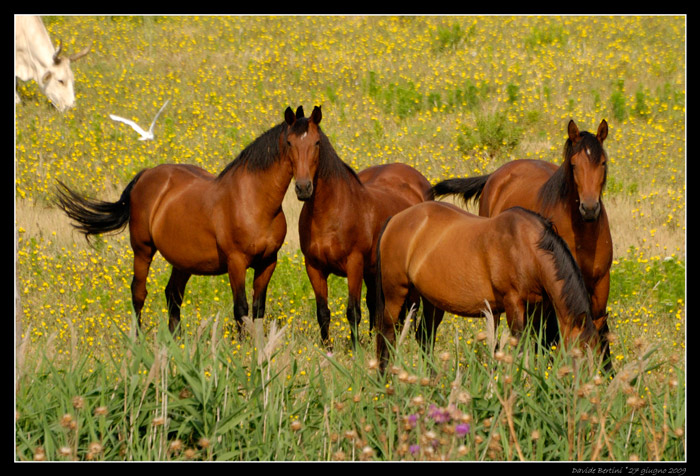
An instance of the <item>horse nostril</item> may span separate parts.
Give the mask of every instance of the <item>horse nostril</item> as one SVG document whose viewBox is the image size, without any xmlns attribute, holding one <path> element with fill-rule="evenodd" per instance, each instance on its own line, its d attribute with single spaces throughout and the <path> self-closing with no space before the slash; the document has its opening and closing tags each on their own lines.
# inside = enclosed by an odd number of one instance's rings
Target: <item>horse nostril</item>
<svg viewBox="0 0 700 476">
<path fill-rule="evenodd" d="M 600 202 L 596 201 L 591 205 L 590 203 L 582 202 L 580 203 L 579 210 L 583 218 L 587 221 L 591 221 L 597 219 L 600 212 Z"/>
<path fill-rule="evenodd" d="M 295 191 L 297 195 L 298 199 L 303 200 L 310 198 L 313 192 L 313 185 L 311 181 L 306 181 L 304 182 L 297 182 L 295 185 Z"/>
</svg>

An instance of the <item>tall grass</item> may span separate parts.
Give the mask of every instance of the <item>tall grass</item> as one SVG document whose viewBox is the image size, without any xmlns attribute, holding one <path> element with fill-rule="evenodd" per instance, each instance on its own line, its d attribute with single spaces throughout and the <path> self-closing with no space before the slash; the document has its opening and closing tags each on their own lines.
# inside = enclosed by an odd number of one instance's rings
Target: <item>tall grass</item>
<svg viewBox="0 0 700 476">
<path fill-rule="evenodd" d="M 217 316 L 202 323 L 193 336 L 172 337 L 164 324 L 152 338 L 121 336 L 128 355 L 122 360 L 96 362 L 83 354 L 63 363 L 44 352 L 25 360 L 19 376 L 16 413 L 17 457 L 21 460 L 229 460 L 259 461 L 358 460 L 559 460 L 684 460 L 685 406 L 681 384 L 686 376 L 678 360 L 662 358 L 657 349 L 640 339 L 630 360 L 611 381 L 600 375 L 593 353 L 537 352 L 530 332 L 520 342 L 502 328 L 500 334 L 490 324 L 471 341 L 459 338 L 454 324 L 440 330 L 447 337 L 434 356 L 422 355 L 411 338 L 398 345 L 386 377 L 378 376 L 372 346 L 362 345 L 351 358 L 344 353 L 328 353 L 315 348 L 302 358 L 293 355 L 304 337 L 273 321 L 263 336 L 261 325 L 248 322 L 248 335 L 234 358 L 230 341 L 221 338 L 221 322 Z"/>
</svg>

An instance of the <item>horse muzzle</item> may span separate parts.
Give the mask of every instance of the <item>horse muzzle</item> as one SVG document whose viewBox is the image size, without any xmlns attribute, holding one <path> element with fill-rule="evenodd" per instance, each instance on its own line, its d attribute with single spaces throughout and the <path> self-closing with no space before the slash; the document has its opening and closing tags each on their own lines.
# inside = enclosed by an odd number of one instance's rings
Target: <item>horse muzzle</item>
<svg viewBox="0 0 700 476">
<path fill-rule="evenodd" d="M 601 206 L 599 201 L 589 202 L 581 201 L 579 206 L 579 210 L 584 221 L 588 222 L 597 220 L 600 214 Z"/>
<path fill-rule="evenodd" d="M 295 190 L 297 197 L 300 201 L 305 201 L 310 199 L 313 193 L 313 184 L 309 179 L 304 181 L 297 181 L 295 184 Z"/>
</svg>

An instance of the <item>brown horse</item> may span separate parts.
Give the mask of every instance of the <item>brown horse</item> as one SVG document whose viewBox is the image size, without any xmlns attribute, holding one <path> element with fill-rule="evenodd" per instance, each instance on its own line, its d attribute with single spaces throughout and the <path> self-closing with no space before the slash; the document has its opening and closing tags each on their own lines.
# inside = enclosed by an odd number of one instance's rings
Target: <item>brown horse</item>
<svg viewBox="0 0 700 476">
<path fill-rule="evenodd" d="M 551 220 L 557 231 L 568 245 L 583 274 L 592 302 L 593 320 L 602 337 L 601 349 L 606 358 L 606 370 L 613 370 L 609 358 L 607 307 L 612 259 L 612 242 L 607 215 L 601 197 L 607 174 L 607 155 L 602 145 L 608 134 L 608 123 L 602 119 L 595 136 L 588 132 L 580 132 L 573 120 L 568 124 L 568 137 L 564 149 L 564 162 L 559 166 L 548 162 L 536 160 L 515 160 L 504 165 L 489 175 L 467 178 L 450 179 L 436 184 L 431 191 L 433 197 L 451 194 L 460 194 L 465 201 L 479 199 L 479 215 L 488 217 L 493 216 L 513 206 L 518 206 L 535 211 Z M 556 326 L 548 326 L 549 341 L 556 339 Z"/>
<path fill-rule="evenodd" d="M 357 327 L 361 319 L 361 295 L 363 279 L 367 288 L 367 301 L 371 329 L 374 323 L 375 273 L 376 243 L 381 226 L 388 217 L 425 199 L 430 187 L 428 180 L 412 167 L 400 163 L 374 166 L 357 173 L 339 158 L 328 139 L 319 126 L 322 116 L 320 107 L 315 107 L 308 120 L 298 120 L 294 127 L 295 135 L 290 135 L 291 154 L 301 163 L 310 165 L 308 169 L 295 175 L 297 197 L 304 202 L 299 221 L 300 246 L 305 258 L 306 270 L 315 294 L 318 320 L 322 341 L 330 347 L 329 332 L 330 316 L 327 281 L 329 274 L 347 277 L 349 295 L 346 315 L 350 325 L 353 346 L 357 341 Z"/>
<path fill-rule="evenodd" d="M 577 340 L 595 346 L 598 337 L 591 315 L 590 301 L 581 272 L 564 241 L 553 231 L 551 223 L 535 213 L 518 207 L 512 208 L 492 218 L 479 217 L 446 203 L 427 201 L 403 211 L 391 218 L 380 235 L 377 253 L 377 279 L 378 283 L 377 314 L 378 318 L 377 353 L 382 373 L 387 364 L 389 346 L 395 345 L 395 325 L 403 319 L 406 307 L 423 297 L 424 315 L 416 334 L 424 350 L 432 349 L 437 328 L 445 311 L 461 316 L 480 317 L 487 302 L 496 317 L 505 311 L 508 324 L 514 335 L 520 334 L 525 326 L 527 304 L 539 302 L 547 295 L 555 308 L 565 345 L 570 346 Z"/>
<path fill-rule="evenodd" d="M 140 329 L 142 308 L 147 294 L 146 279 L 152 259 L 157 250 L 174 267 L 165 291 L 169 314 L 169 328 L 173 332 L 180 322 L 180 309 L 186 284 L 191 275 L 216 275 L 228 273 L 233 296 L 234 317 L 240 334 L 243 316 L 249 315 L 245 288 L 246 268 L 254 268 L 253 293 L 253 318 L 262 318 L 264 314 L 266 290 L 276 265 L 277 255 L 286 234 L 286 223 L 281 204 L 293 176 L 295 165 L 288 153 L 287 140 L 298 118 L 287 108 L 284 122 L 268 130 L 249 145 L 217 176 L 193 165 L 166 164 L 140 171 L 127 186 L 118 201 L 112 203 L 83 197 L 61 183 L 57 191 L 57 205 L 77 223 L 73 225 L 86 236 L 121 230 L 128 224 L 134 256 L 134 272 L 131 287 L 133 305 Z M 304 114 L 299 108 L 296 115 Z"/>
</svg>

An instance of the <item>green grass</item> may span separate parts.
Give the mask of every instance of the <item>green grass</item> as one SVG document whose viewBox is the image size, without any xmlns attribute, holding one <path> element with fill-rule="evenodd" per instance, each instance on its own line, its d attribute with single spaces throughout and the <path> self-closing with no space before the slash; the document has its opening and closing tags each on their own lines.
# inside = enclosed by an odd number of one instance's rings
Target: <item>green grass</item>
<svg viewBox="0 0 700 476">
<path fill-rule="evenodd" d="M 221 337 L 220 316 L 214 316 L 193 334 L 173 339 L 164 324 L 144 340 L 122 335 L 121 343 L 128 352 L 123 360 L 98 362 L 84 355 L 62 360 L 41 352 L 23 362 L 34 369 L 19 376 L 17 402 L 17 455 L 19 460 L 201 460 L 294 461 L 346 459 L 371 460 L 539 460 L 556 461 L 614 459 L 681 460 L 685 458 L 683 439 L 685 408 L 681 384 L 685 380 L 680 362 L 662 358 L 659 351 L 642 342 L 612 382 L 600 376 L 593 355 L 534 352 L 533 341 L 527 336 L 517 345 L 505 334 L 468 340 L 460 337 L 455 322 L 448 321 L 441 327 L 442 343 L 433 358 L 419 355 L 416 342 L 403 342 L 385 380 L 377 374 L 371 345 L 362 345 L 350 358 L 345 351 L 329 354 L 312 344 L 313 338 L 287 327 L 268 324 L 266 338 L 248 337 L 235 344 Z M 296 355 L 302 345 L 310 350 Z M 653 374 L 665 375 L 660 382 Z"/>
</svg>

